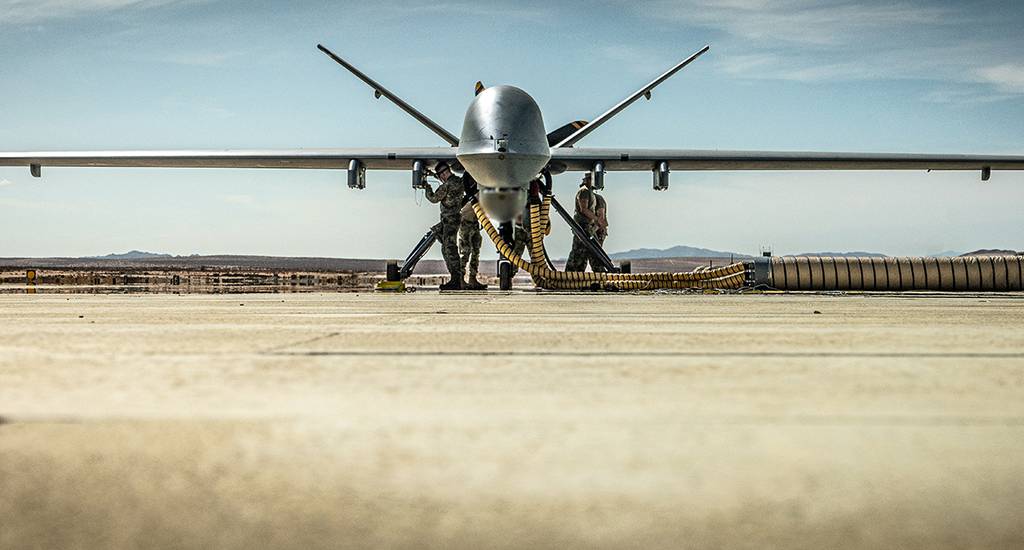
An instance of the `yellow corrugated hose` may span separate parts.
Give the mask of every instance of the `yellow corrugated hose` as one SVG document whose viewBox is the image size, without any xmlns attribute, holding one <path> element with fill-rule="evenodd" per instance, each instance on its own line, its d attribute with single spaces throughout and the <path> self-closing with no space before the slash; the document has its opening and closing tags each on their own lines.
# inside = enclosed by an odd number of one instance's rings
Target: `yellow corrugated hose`
<svg viewBox="0 0 1024 550">
<path fill-rule="evenodd" d="M 912 291 L 916 290 L 995 292 L 1004 291 L 1019 291 L 1024 289 L 1024 257 L 1018 255 L 937 257 L 773 257 L 770 266 L 771 286 L 782 290 L 805 291 L 851 290 L 856 291 Z"/>
<path fill-rule="evenodd" d="M 478 203 L 473 205 L 478 221 L 489 236 L 501 255 L 518 268 L 529 272 L 536 285 L 542 288 L 563 290 L 590 289 L 595 285 L 622 290 L 680 289 L 733 289 L 741 287 L 745 280 L 745 268 L 743 263 L 735 263 L 724 267 L 704 269 L 693 272 L 672 273 L 668 272 L 632 274 L 614 273 L 571 272 L 548 269 L 544 251 L 543 240 L 549 226 L 550 197 L 545 197 L 542 205 L 530 205 L 530 263 L 523 259 L 503 240 Z"/>
</svg>

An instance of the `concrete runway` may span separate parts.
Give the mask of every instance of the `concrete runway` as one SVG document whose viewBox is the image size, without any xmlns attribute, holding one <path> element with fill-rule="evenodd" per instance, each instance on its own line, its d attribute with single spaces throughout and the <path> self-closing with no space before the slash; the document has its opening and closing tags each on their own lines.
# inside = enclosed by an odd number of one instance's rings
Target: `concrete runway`
<svg viewBox="0 0 1024 550">
<path fill-rule="evenodd" d="M 1024 296 L 626 295 L 538 295 L 531 293 L 452 295 L 423 292 L 406 295 L 0 295 L 0 548 L 11 548 L 815 548 L 1024 548 Z"/>
</svg>

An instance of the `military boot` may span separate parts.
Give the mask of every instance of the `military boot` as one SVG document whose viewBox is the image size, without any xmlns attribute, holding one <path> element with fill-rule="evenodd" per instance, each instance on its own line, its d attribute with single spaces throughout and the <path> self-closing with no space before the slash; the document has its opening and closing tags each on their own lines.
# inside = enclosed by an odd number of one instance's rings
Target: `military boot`
<svg viewBox="0 0 1024 550">
<path fill-rule="evenodd" d="M 464 289 L 463 279 L 461 275 L 453 275 L 450 281 L 439 286 L 439 290 L 443 291 L 462 290 Z"/>
<path fill-rule="evenodd" d="M 488 287 L 488 285 L 479 282 L 477 278 L 477 271 L 474 269 L 470 269 L 468 272 L 467 281 L 464 285 L 464 290 L 475 290 L 473 291 L 486 290 Z"/>
</svg>

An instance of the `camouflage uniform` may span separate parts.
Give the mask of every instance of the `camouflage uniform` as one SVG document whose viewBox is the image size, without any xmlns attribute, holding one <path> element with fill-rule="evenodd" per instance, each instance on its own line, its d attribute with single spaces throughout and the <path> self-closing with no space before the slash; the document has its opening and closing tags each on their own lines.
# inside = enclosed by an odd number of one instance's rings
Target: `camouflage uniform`
<svg viewBox="0 0 1024 550">
<path fill-rule="evenodd" d="M 518 255 L 522 257 L 530 240 L 529 225 L 524 217 L 523 219 L 517 219 L 514 223 L 513 243 L 512 244 L 513 251 Z M 513 276 L 518 272 L 518 268 L 513 265 Z"/>
<path fill-rule="evenodd" d="M 594 194 L 596 201 L 596 207 L 594 211 L 598 218 L 604 222 L 605 228 L 597 224 L 592 224 L 590 228 L 594 235 L 598 243 L 602 248 L 607 237 L 607 204 L 605 199 L 599 194 L 595 192 Z M 590 263 L 591 269 L 595 272 L 602 272 L 606 271 L 605 267 L 595 262 L 591 258 Z"/>
<path fill-rule="evenodd" d="M 429 187 L 425 191 L 425 197 L 432 203 L 440 203 L 440 219 L 442 227 L 439 239 L 442 249 L 442 254 L 447 267 L 454 280 L 463 280 L 463 273 L 459 255 L 458 236 L 461 219 L 461 211 L 464 192 L 464 186 L 461 178 L 452 174 L 447 181 L 439 185 L 436 191 Z"/>
<path fill-rule="evenodd" d="M 596 208 L 595 212 L 597 215 L 605 224 L 605 228 L 595 225 L 593 226 L 593 230 L 598 242 L 602 247 L 607 237 L 607 202 L 602 195 L 595 193 L 596 201 Z"/>
<path fill-rule="evenodd" d="M 590 188 L 585 185 L 581 185 L 577 194 L 575 203 L 576 209 L 573 218 L 576 223 L 591 235 L 595 235 L 595 228 L 590 219 L 584 216 L 579 209 L 579 203 L 584 203 L 592 212 L 596 212 L 597 204 L 596 193 Z M 583 242 L 574 235 L 572 247 L 565 267 L 565 271 L 575 271 L 584 272 L 589 261 L 592 266 L 595 264 Z"/>
<path fill-rule="evenodd" d="M 469 284 L 476 283 L 479 265 L 479 257 L 482 244 L 481 228 L 471 204 L 466 204 L 461 211 L 461 221 L 458 234 L 458 247 L 461 253 L 460 258 L 460 264 L 466 274 Z"/>
</svg>

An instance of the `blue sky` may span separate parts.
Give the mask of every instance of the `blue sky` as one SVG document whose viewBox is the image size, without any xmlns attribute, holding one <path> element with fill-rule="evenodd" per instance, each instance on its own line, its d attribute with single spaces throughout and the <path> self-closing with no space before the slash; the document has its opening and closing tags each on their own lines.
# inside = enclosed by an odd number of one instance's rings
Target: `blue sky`
<svg viewBox="0 0 1024 550">
<path fill-rule="evenodd" d="M 639 102 L 587 138 L 581 145 L 739 149 L 1024 154 L 1024 4 L 1013 2 L 837 2 L 733 0 L 557 3 L 288 2 L 188 0 L 0 0 L 0 150 L 401 146 L 441 146 L 440 140 L 314 49 L 321 41 L 457 134 L 476 80 L 517 85 L 537 98 L 550 129 L 577 118 L 592 118 L 670 65 L 708 43 L 713 50 L 655 91 L 653 102 Z M 221 253 L 402 258 L 438 214 L 408 187 L 408 174 L 371 172 L 366 192 L 347 190 L 344 172 L 292 171 L 50 169 L 37 181 L 21 169 L 0 169 L 0 256 L 88 255 L 136 249 L 175 253 Z M 654 194 L 648 172 L 608 176 L 612 250 L 685 244 L 750 253 L 768 245 L 779 254 L 821 250 L 869 250 L 908 255 L 991 247 L 1024 249 L 1024 173 L 997 173 L 984 185 L 974 173 L 791 172 L 675 173 L 668 193 Z M 557 226 L 548 249 L 557 256 L 568 253 L 570 234 Z M 579 177 L 557 177 L 556 188 L 568 203 Z"/>
</svg>

